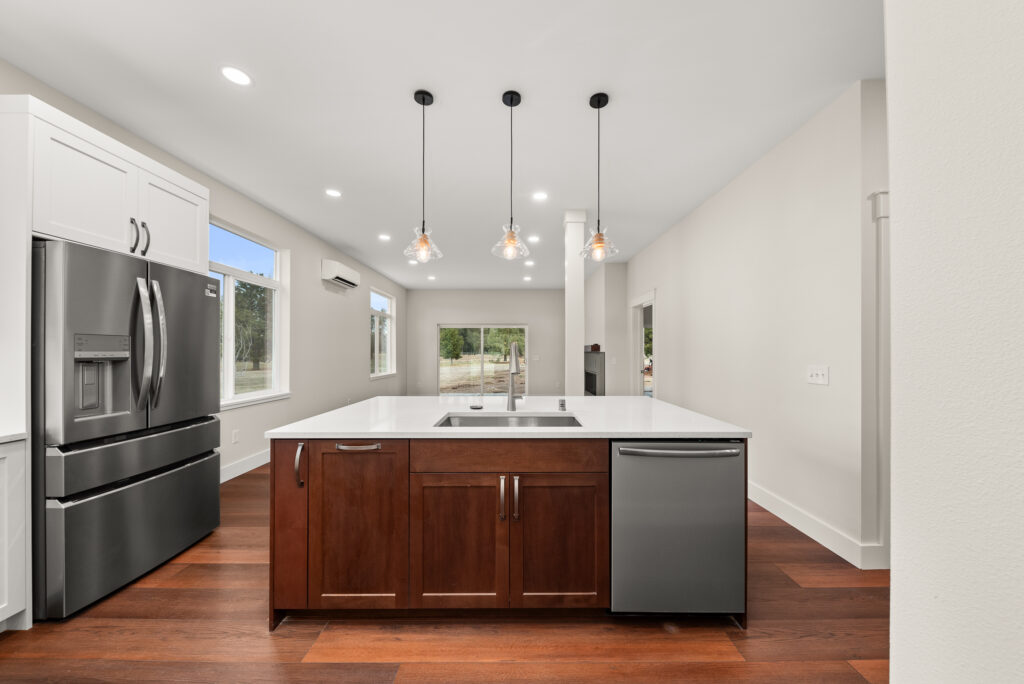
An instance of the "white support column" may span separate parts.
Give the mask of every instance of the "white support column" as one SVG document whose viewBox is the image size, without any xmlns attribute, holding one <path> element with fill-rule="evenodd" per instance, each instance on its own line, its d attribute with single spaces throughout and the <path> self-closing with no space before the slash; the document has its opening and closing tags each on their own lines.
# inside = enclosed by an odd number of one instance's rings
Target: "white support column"
<svg viewBox="0 0 1024 684">
<path fill-rule="evenodd" d="M 583 248 L 586 219 L 586 212 L 581 210 L 565 211 L 563 223 L 564 227 L 565 262 L 565 387 L 564 392 L 566 396 L 582 396 L 584 392 L 584 356 L 583 351 L 585 332 L 584 307 L 584 261 L 579 255 Z"/>
</svg>

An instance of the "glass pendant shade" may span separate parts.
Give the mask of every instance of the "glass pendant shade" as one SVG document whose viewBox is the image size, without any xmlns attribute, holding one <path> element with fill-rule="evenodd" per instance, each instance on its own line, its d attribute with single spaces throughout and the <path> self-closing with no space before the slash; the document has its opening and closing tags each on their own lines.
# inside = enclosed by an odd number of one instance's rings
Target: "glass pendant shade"
<svg viewBox="0 0 1024 684">
<path fill-rule="evenodd" d="M 440 259 L 443 255 L 436 245 L 430 238 L 431 231 L 423 227 L 416 227 L 413 229 L 416 236 L 403 252 L 405 256 L 415 260 L 420 263 L 426 263 L 435 259 Z"/>
<path fill-rule="evenodd" d="M 529 250 L 525 243 L 519 235 L 520 229 L 519 225 L 506 225 L 502 227 L 503 237 L 493 246 L 491 251 L 492 255 L 508 260 L 514 260 L 523 258 L 529 255 Z"/>
<path fill-rule="evenodd" d="M 580 254 L 585 259 L 589 259 L 597 262 L 601 262 L 608 258 L 616 255 L 619 250 L 609 238 L 600 230 L 596 228 L 591 229 L 591 235 Z"/>
</svg>

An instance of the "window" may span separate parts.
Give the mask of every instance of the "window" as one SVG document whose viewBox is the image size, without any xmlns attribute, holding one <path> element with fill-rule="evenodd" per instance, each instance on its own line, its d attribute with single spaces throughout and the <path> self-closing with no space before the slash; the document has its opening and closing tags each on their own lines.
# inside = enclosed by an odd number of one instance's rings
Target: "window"
<svg viewBox="0 0 1024 684">
<path fill-rule="evenodd" d="M 210 276 L 220 281 L 221 325 L 221 403 L 244 402 L 281 393 L 281 376 L 278 356 L 281 302 L 278 251 L 210 223 Z"/>
<path fill-rule="evenodd" d="M 396 372 L 394 347 L 395 343 L 395 333 L 394 310 L 395 302 L 394 297 L 371 289 L 370 294 L 370 372 L 371 378 L 389 375 Z"/>
<path fill-rule="evenodd" d="M 512 341 L 518 342 L 521 373 L 515 377 L 515 392 L 526 395 L 527 379 L 527 327 L 500 327 L 496 326 L 476 327 L 439 326 L 438 343 L 438 394 L 504 394 L 508 391 L 509 351 Z"/>
</svg>

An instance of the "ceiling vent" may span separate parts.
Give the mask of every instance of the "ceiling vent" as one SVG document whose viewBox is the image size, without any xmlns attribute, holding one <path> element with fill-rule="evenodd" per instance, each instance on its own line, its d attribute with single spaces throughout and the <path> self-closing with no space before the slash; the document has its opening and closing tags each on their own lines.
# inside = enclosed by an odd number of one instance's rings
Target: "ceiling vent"
<svg viewBox="0 0 1024 684">
<path fill-rule="evenodd" d="M 322 279 L 336 284 L 348 289 L 354 288 L 358 286 L 360 281 L 360 273 L 338 262 L 327 259 L 322 259 L 321 270 L 321 275 Z"/>
</svg>

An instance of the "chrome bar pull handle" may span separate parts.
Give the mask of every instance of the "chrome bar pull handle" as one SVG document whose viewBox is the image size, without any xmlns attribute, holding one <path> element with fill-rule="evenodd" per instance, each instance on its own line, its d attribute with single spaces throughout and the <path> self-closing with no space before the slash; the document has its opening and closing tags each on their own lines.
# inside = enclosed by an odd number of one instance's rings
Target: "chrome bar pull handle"
<svg viewBox="0 0 1024 684">
<path fill-rule="evenodd" d="M 300 488 L 304 487 L 304 481 L 301 479 L 300 474 L 301 454 L 304 446 L 304 442 L 299 442 L 296 450 L 294 464 L 294 473 L 297 486 Z"/>
<path fill-rule="evenodd" d="M 141 255 L 146 256 L 150 247 L 151 243 L 151 234 L 146 222 L 141 220 L 141 228 L 145 231 L 146 235 L 146 242 L 145 246 L 141 250 Z"/>
<path fill-rule="evenodd" d="M 677 449 L 642 448 L 633 447 L 621 447 L 618 453 L 622 456 L 668 457 L 687 458 L 715 458 L 740 456 L 741 452 L 740 448 L 683 450 Z"/>
<path fill-rule="evenodd" d="M 504 521 L 506 519 L 505 506 L 506 475 L 499 475 L 499 492 L 500 490 L 498 517 L 500 521 Z"/>
<path fill-rule="evenodd" d="M 513 520 L 517 521 L 520 520 L 519 507 L 519 476 L 515 475 L 513 478 Z"/>
<path fill-rule="evenodd" d="M 335 446 L 338 451 L 377 451 L 381 450 L 381 444 L 377 443 L 364 445 L 348 445 L 337 443 Z"/>
<path fill-rule="evenodd" d="M 152 396 L 152 406 L 156 407 L 162 385 L 166 372 L 168 349 L 167 325 L 164 302 L 159 281 L 152 280 L 152 292 L 155 300 L 159 331 L 160 349 L 158 372 L 153 383 Z"/>
<path fill-rule="evenodd" d="M 153 326 L 153 318 L 148 287 L 145 278 L 136 277 L 140 311 L 143 321 L 143 366 L 139 388 L 139 395 L 136 407 L 141 410 L 145 408 L 149 400 L 152 378 L 154 333 Z"/>
<path fill-rule="evenodd" d="M 137 220 L 131 216 L 130 221 L 133 231 L 134 239 L 129 249 L 130 253 L 134 254 L 138 246 L 140 239 L 141 235 Z"/>
</svg>

